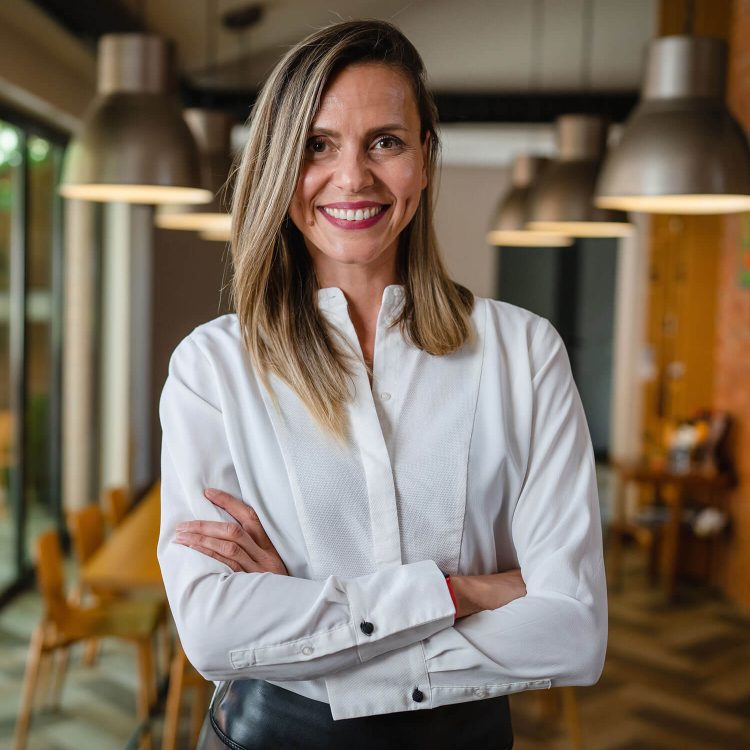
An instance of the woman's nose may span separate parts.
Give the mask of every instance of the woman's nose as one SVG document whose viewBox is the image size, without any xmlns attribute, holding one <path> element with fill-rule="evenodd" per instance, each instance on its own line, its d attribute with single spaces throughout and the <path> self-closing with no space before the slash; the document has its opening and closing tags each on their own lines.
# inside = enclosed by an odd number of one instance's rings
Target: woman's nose
<svg viewBox="0 0 750 750">
<path fill-rule="evenodd" d="M 335 185 L 340 189 L 354 194 L 360 192 L 374 183 L 374 179 L 368 164 L 366 155 L 360 151 L 353 149 L 342 149 L 337 160 L 334 181 Z"/>
</svg>

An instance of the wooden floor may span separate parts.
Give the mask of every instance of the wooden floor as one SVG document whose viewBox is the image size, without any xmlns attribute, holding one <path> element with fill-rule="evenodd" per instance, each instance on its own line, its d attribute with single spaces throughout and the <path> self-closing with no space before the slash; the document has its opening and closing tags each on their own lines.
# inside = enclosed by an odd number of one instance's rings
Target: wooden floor
<svg viewBox="0 0 750 750">
<path fill-rule="evenodd" d="M 748 750 L 750 746 L 750 622 L 732 607 L 699 589 L 683 589 L 680 604 L 666 607 L 659 592 L 648 588 L 639 553 L 629 552 L 624 590 L 610 594 L 610 633 L 608 655 L 602 680 L 594 687 L 577 689 L 586 750 Z M 73 659 L 61 711 L 39 713 L 32 726 L 28 750 L 123 750 L 134 728 L 136 678 L 132 653 L 128 647 L 110 643 L 105 646 L 98 664 L 90 669 Z M 28 593 L 0 613 L 0 749 L 8 746 L 12 735 L 29 634 L 39 614 L 38 596 Z M 517 750 L 570 750 L 571 745 L 561 720 L 542 714 L 536 693 L 523 693 L 511 698 Z M 161 728 L 158 720 L 154 731 L 159 741 Z M 184 740 L 177 747 L 188 748 Z"/>
<path fill-rule="evenodd" d="M 610 593 L 609 643 L 603 676 L 596 686 L 576 689 L 586 750 L 750 750 L 750 619 L 741 616 L 736 609 L 699 588 L 681 587 L 679 603 L 667 607 L 660 592 L 647 586 L 640 555 L 635 550 L 628 552 L 625 581 L 622 591 Z M 569 750 L 571 746 L 561 721 L 540 716 L 539 702 L 532 692 L 511 696 L 517 750 Z"/>
</svg>

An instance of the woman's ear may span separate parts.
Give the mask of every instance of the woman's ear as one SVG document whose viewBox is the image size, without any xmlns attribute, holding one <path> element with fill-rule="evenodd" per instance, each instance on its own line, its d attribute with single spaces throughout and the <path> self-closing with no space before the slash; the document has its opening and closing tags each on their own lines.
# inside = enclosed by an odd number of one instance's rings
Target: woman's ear
<svg viewBox="0 0 750 750">
<path fill-rule="evenodd" d="M 422 145 L 423 164 L 422 171 L 422 182 L 421 187 L 422 189 L 426 188 L 428 181 L 428 176 L 427 178 L 428 171 L 429 155 L 431 139 L 431 132 L 427 129 Z"/>
</svg>

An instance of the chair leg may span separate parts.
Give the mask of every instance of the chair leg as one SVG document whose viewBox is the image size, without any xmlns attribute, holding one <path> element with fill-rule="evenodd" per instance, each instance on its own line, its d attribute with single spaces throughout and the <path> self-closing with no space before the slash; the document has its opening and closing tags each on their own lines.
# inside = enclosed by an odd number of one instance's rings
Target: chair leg
<svg viewBox="0 0 750 750">
<path fill-rule="evenodd" d="M 206 716 L 207 709 L 209 701 L 208 689 L 208 682 L 201 684 L 196 684 L 193 688 L 194 692 L 191 709 L 190 734 L 190 748 L 196 748 L 201 729 Z"/>
<path fill-rule="evenodd" d="M 37 710 L 44 710 L 49 705 L 50 688 L 54 675 L 54 661 L 53 654 L 44 650 L 41 655 L 38 667 L 36 688 L 34 698 L 34 708 Z"/>
<path fill-rule="evenodd" d="M 150 637 L 138 642 L 138 654 L 139 686 L 137 699 L 138 717 L 142 725 L 142 729 L 139 744 L 139 750 L 153 750 L 152 737 L 150 723 L 150 709 L 154 702 L 153 677 L 153 666 L 152 649 Z"/>
<path fill-rule="evenodd" d="M 44 647 L 44 629 L 40 626 L 33 631 L 29 649 L 19 709 L 19 713 L 14 738 L 13 750 L 24 750 L 29 729 L 34 696 L 39 674 L 39 669 Z"/>
<path fill-rule="evenodd" d="M 90 667 L 94 666 L 97 660 L 99 643 L 97 639 L 88 639 L 84 645 L 84 653 L 82 659 L 83 665 Z"/>
<path fill-rule="evenodd" d="M 572 747 L 576 750 L 583 750 L 583 739 L 581 729 L 580 719 L 576 697 L 575 688 L 570 686 L 559 688 L 562 696 L 564 720 L 566 724 Z"/>
<path fill-rule="evenodd" d="M 163 731 L 162 750 L 175 750 L 179 724 L 180 706 L 184 683 L 186 664 L 186 659 L 181 647 L 178 647 L 171 664 L 168 693 L 167 698 Z"/>
<path fill-rule="evenodd" d="M 165 616 L 159 626 L 156 634 L 157 642 L 157 649 L 159 665 L 159 674 L 165 676 L 170 673 L 173 651 L 169 619 Z"/>
<path fill-rule="evenodd" d="M 70 646 L 61 649 L 59 655 L 53 679 L 50 697 L 50 706 L 55 709 L 59 709 L 61 704 L 62 694 L 64 682 L 67 672 L 70 656 Z"/>
</svg>

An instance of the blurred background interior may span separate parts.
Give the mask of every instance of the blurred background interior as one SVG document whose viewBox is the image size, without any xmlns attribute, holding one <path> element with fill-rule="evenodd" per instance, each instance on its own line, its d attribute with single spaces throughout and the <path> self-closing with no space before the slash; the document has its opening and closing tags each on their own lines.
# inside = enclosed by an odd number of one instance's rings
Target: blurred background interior
<svg viewBox="0 0 750 750">
<path fill-rule="evenodd" d="M 193 327 L 230 309 L 225 182 L 259 86 L 284 50 L 318 26 L 343 18 L 374 17 L 396 21 L 425 59 L 442 122 L 443 162 L 436 219 L 440 244 L 452 276 L 479 295 L 507 300 L 551 319 L 567 345 L 598 461 L 610 596 L 610 647 L 599 685 L 512 696 L 518 750 L 571 748 L 593 750 L 750 748 L 750 149 L 750 0 L 261 0 L 4 0 L 0 5 L 0 746 L 31 749 L 190 748 L 211 688 L 187 664 L 171 629 L 155 558 L 160 440 L 157 406 L 170 352 Z"/>
</svg>

